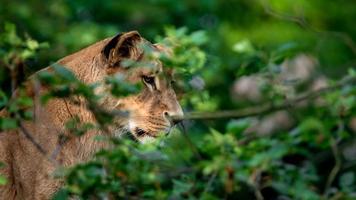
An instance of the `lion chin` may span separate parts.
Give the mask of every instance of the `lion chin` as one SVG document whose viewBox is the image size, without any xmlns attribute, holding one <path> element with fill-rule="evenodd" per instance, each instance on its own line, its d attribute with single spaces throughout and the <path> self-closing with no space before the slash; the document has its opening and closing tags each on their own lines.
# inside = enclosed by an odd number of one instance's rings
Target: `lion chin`
<svg viewBox="0 0 356 200">
<path fill-rule="evenodd" d="M 135 140 L 143 144 L 155 142 L 154 141 L 160 136 L 169 134 L 171 127 L 162 128 L 159 130 L 157 130 L 154 132 L 146 130 L 145 129 L 138 126 L 137 125 L 134 121 L 130 120 L 129 122 L 129 126 L 128 130 L 129 130 L 127 134 L 131 134 Z"/>
</svg>

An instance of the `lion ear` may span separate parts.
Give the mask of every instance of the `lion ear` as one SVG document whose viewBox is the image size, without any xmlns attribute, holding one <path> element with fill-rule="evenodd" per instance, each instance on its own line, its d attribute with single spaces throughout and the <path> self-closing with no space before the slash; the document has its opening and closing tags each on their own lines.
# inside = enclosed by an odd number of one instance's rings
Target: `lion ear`
<svg viewBox="0 0 356 200">
<path fill-rule="evenodd" d="M 159 51 L 164 53 L 168 56 L 171 57 L 173 54 L 173 50 L 170 48 L 162 44 L 158 44 L 158 43 L 152 45 Z"/>
<path fill-rule="evenodd" d="M 122 60 L 127 59 L 131 59 L 135 60 L 140 56 L 141 52 L 140 47 L 139 49 L 139 44 L 142 40 L 141 36 L 140 35 L 137 31 L 129 31 L 131 32 L 121 33 L 112 38 L 105 46 L 102 51 L 102 53 L 105 58 L 109 63 L 111 66 L 116 65 Z"/>
</svg>

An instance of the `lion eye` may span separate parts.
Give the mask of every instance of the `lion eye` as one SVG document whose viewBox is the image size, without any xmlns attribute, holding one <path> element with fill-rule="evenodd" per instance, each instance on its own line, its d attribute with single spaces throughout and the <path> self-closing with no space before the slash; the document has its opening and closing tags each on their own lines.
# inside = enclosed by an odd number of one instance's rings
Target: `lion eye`
<svg viewBox="0 0 356 200">
<path fill-rule="evenodd" d="M 145 83 L 147 84 L 154 85 L 155 84 L 155 80 L 154 77 L 147 76 L 143 76 L 142 78 Z"/>
</svg>

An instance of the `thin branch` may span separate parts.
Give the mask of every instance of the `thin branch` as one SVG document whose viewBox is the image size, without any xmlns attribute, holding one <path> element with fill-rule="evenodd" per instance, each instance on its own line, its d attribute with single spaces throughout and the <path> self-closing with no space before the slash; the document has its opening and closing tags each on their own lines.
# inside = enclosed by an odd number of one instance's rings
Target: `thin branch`
<svg viewBox="0 0 356 200">
<path fill-rule="evenodd" d="M 66 136 L 63 134 L 62 134 L 58 136 L 58 141 L 56 146 L 52 153 L 51 152 L 50 158 L 54 160 L 56 160 L 56 159 L 58 155 L 61 151 L 63 147 L 67 142 L 69 140 L 68 136 Z M 63 100 L 68 114 L 70 115 L 70 119 L 74 119 L 74 115 L 72 113 L 69 108 L 68 103 L 64 97 Z"/>
<path fill-rule="evenodd" d="M 184 124 L 182 123 L 179 125 L 182 127 L 183 131 L 183 135 L 188 144 L 192 151 L 195 155 L 197 159 L 202 160 L 202 157 L 199 152 L 197 148 L 190 139 L 185 128 Z"/>
<path fill-rule="evenodd" d="M 260 169 L 256 169 L 253 173 L 250 178 L 251 184 L 253 188 L 254 192 L 254 194 L 257 200 L 264 200 L 264 198 L 261 192 L 260 187 L 261 178 L 262 172 Z"/>
<path fill-rule="evenodd" d="M 330 173 L 327 179 L 327 180 L 324 191 L 323 198 L 326 199 L 327 199 L 328 192 L 332 184 L 340 170 L 342 166 L 342 162 L 340 156 L 340 152 L 338 146 L 338 142 L 333 138 L 331 138 L 331 140 L 330 144 L 335 161 L 335 164 Z"/>
<path fill-rule="evenodd" d="M 340 38 L 352 51 L 355 56 L 356 54 L 356 46 L 353 40 L 348 34 L 341 32 L 333 31 L 319 30 L 312 26 L 306 21 L 304 17 L 297 17 L 285 14 L 286 13 L 279 13 L 273 10 L 270 5 L 268 0 L 263 0 L 262 3 L 263 8 L 266 13 L 276 18 L 284 20 L 293 22 L 306 29 L 316 33 L 318 34 L 329 35 Z"/>
<path fill-rule="evenodd" d="M 200 120 L 204 119 L 206 120 L 210 119 L 235 118 L 235 119 L 255 116 L 259 116 L 267 114 L 273 112 L 281 110 L 290 109 L 296 108 L 298 103 L 304 101 L 308 100 L 312 100 L 327 93 L 334 91 L 348 85 L 356 84 L 356 77 L 351 77 L 351 76 L 343 79 L 332 86 L 323 88 L 315 91 L 310 91 L 303 94 L 295 98 L 286 100 L 281 103 L 277 103 L 277 104 L 273 102 L 267 103 L 257 107 L 251 107 L 243 109 L 235 110 L 224 111 L 210 112 L 194 112 L 188 113 L 183 116 L 173 116 L 172 119 L 175 120 Z"/>
<path fill-rule="evenodd" d="M 30 132 L 26 129 L 21 121 L 20 120 L 19 126 L 21 130 L 21 131 L 24 135 L 36 148 L 41 154 L 46 155 L 47 155 L 47 153 L 45 149 L 35 140 Z"/>
<path fill-rule="evenodd" d="M 51 154 L 50 157 L 51 159 L 56 160 L 58 155 L 61 151 L 63 147 L 67 142 L 69 139 L 68 137 L 62 134 L 63 135 L 59 135 L 58 138 L 57 144 L 55 148 Z"/>
<path fill-rule="evenodd" d="M 42 107 L 41 109 L 41 105 L 42 106 L 40 102 L 40 92 L 41 86 L 38 80 L 33 78 L 32 83 L 34 90 L 34 98 L 33 96 L 34 102 L 34 108 L 33 106 L 34 112 L 34 121 L 35 123 L 39 121 L 39 118 Z"/>
<path fill-rule="evenodd" d="M 210 189 L 216 178 L 218 174 L 218 173 L 216 170 L 210 177 L 207 184 L 206 185 L 204 190 L 202 194 L 206 194 L 209 193 Z"/>
<path fill-rule="evenodd" d="M 56 166 L 59 166 L 59 163 L 55 160 L 50 157 L 48 157 L 47 152 L 33 137 L 31 133 L 27 130 L 23 124 L 23 123 L 20 119 L 19 126 L 19 127 L 21 131 L 28 141 L 30 141 L 35 147 L 48 161 Z"/>
</svg>

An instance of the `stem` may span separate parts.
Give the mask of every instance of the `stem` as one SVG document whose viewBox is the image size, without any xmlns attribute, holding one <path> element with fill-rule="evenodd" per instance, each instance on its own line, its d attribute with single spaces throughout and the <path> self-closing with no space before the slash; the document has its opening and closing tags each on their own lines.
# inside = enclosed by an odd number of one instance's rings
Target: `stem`
<svg viewBox="0 0 356 200">
<path fill-rule="evenodd" d="M 316 98 L 322 95 L 336 90 L 346 85 L 356 82 L 356 77 L 346 77 L 332 86 L 323 88 L 318 90 L 314 91 L 307 92 L 295 98 L 286 100 L 281 103 L 277 104 L 270 102 L 257 107 L 251 107 L 243 109 L 235 110 L 222 111 L 212 112 L 192 112 L 188 113 L 183 116 L 173 116 L 172 119 L 175 120 L 191 120 L 210 119 L 235 118 L 235 119 L 256 116 L 264 115 L 275 111 L 288 109 L 297 107 L 297 103 L 307 100 L 311 100 Z"/>
<path fill-rule="evenodd" d="M 60 166 L 58 162 L 47 155 L 47 151 L 38 143 L 32 135 L 25 127 L 23 124 L 23 123 L 20 119 L 19 125 L 20 131 L 35 147 L 48 161 L 57 167 Z"/>
<path fill-rule="evenodd" d="M 348 46 L 353 53 L 355 56 L 356 54 L 356 47 L 352 37 L 346 33 L 342 32 L 325 30 L 320 30 L 314 27 L 308 22 L 306 20 L 304 16 L 302 15 L 301 17 L 293 16 L 288 14 L 277 12 L 271 8 L 271 6 L 269 2 L 269 0 L 263 0 L 262 3 L 263 8 L 266 14 L 270 15 L 273 17 L 286 21 L 292 22 L 297 24 L 303 28 L 310 31 L 320 35 L 321 36 L 330 36 L 335 37 L 341 39 L 344 44 Z"/>
<path fill-rule="evenodd" d="M 331 138 L 331 142 L 330 143 L 333 155 L 335 160 L 335 164 L 330 173 L 327 179 L 327 180 L 324 191 L 323 198 L 326 199 L 328 194 L 327 194 L 329 190 L 332 185 L 332 184 L 335 179 L 341 168 L 342 163 L 341 160 L 339 150 L 337 145 L 337 141 L 333 138 Z"/>
</svg>

